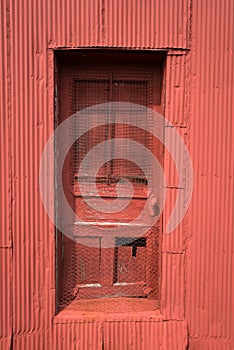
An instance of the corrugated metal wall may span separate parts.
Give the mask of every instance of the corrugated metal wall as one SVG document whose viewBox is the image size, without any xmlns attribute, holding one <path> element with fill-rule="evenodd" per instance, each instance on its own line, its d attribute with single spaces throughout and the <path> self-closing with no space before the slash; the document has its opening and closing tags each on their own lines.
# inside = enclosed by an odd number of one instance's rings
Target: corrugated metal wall
<svg viewBox="0 0 234 350">
<path fill-rule="evenodd" d="M 234 36 L 233 23 L 234 5 L 233 1 L 220 1 L 216 0 L 205 2 L 202 7 L 200 2 L 194 2 L 192 15 L 191 66 L 192 88 L 190 92 L 191 96 L 190 141 L 190 153 L 192 158 L 194 170 L 194 190 L 193 199 L 190 211 L 187 260 L 188 264 L 187 295 L 188 314 L 192 349 L 233 349 L 234 310 L 233 295 L 234 286 L 233 269 L 234 265 L 233 218 L 233 111 L 233 85 L 234 71 L 233 48 Z"/>
<path fill-rule="evenodd" d="M 185 349 L 189 333 L 189 349 L 234 349 L 234 340 L 232 330 L 234 326 L 232 292 L 234 288 L 233 269 L 233 174 L 231 129 L 233 82 L 233 1 L 210 0 L 203 2 L 196 0 L 144 0 L 78 0 L 35 0 L 25 1 L 3 0 L 0 5 L 1 17 L 0 66 L 1 80 L 0 87 L 1 177 L 0 181 L 1 191 L 0 201 L 1 219 L 0 255 L 2 284 L 0 298 L 1 321 L 0 326 L 0 349 L 28 350 L 57 349 Z M 55 317 L 55 263 L 54 228 L 47 217 L 40 198 L 38 179 L 39 164 L 42 150 L 54 126 L 54 81 L 53 48 L 113 47 L 169 49 L 166 71 L 166 117 L 170 119 L 188 144 L 194 167 L 194 195 L 188 214 L 172 235 L 165 236 L 163 242 L 161 302 L 161 311 L 166 321 L 143 319 L 138 317 L 136 321 L 112 320 L 103 319 L 97 315 L 95 321 L 72 320 Z M 166 219 L 175 200 L 177 180 L 169 155 L 165 155 L 165 171 L 168 181 L 168 195 L 165 212 Z"/>
</svg>

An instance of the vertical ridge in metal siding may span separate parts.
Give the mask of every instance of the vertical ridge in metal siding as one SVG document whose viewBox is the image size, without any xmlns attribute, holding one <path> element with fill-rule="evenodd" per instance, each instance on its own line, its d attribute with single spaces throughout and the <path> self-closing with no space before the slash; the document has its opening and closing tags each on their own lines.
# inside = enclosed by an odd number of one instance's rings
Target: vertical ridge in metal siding
<svg viewBox="0 0 234 350">
<path fill-rule="evenodd" d="M 183 202 L 185 202 L 186 196 L 186 176 L 184 176 L 183 181 L 183 185 L 179 189 L 178 176 L 178 169 L 186 169 L 187 166 L 186 161 L 187 161 L 186 156 L 181 154 L 181 150 L 174 137 L 171 131 L 175 128 L 165 127 L 165 141 L 169 149 L 174 149 L 176 158 L 174 161 L 171 157 L 169 152 L 165 147 L 164 154 L 164 174 L 167 188 L 166 189 L 166 198 L 165 205 L 163 211 L 163 243 L 162 248 L 164 252 L 171 252 L 180 253 L 185 251 L 185 241 L 186 237 L 185 226 L 185 217 L 179 225 L 174 231 L 169 234 L 166 233 L 166 228 L 173 209 L 175 205 L 177 197 L 180 192 L 183 198 Z M 181 138 L 187 143 L 187 135 L 186 137 L 187 128 L 181 128 L 177 127 L 176 129 Z M 179 222 L 179 211 L 174 218 L 175 222 Z"/>
<path fill-rule="evenodd" d="M 184 320 L 185 305 L 184 294 L 185 296 L 184 283 L 184 277 L 185 279 L 184 270 L 184 254 L 178 253 L 162 253 L 162 273 L 161 280 L 162 278 L 161 287 L 161 298 L 160 296 L 161 304 L 161 310 L 165 318 L 171 319 Z"/>
<path fill-rule="evenodd" d="M 0 301 L 1 318 L 0 327 L 0 349 L 8 349 L 10 345 L 11 338 L 12 332 L 12 287 L 11 283 L 12 275 L 12 248 L 0 248 L 0 281 L 3 282 L 1 286 Z"/>
<path fill-rule="evenodd" d="M 185 70 L 186 66 L 185 65 L 186 59 L 185 55 L 169 55 L 167 60 L 166 79 L 166 96 L 165 113 L 165 117 L 175 126 L 186 126 L 185 121 L 186 117 L 185 112 L 185 102 L 184 104 L 185 96 Z"/>
<path fill-rule="evenodd" d="M 184 178 L 180 179 L 180 185 L 178 175 L 178 169 L 182 169 L 182 170 L 186 169 L 187 164 L 186 163 L 186 155 L 181 153 L 181 148 L 177 141 L 177 136 L 172 132 L 176 130 L 176 135 L 179 135 L 186 145 L 187 141 L 187 129 L 178 127 L 167 127 L 166 125 L 164 135 L 166 144 L 168 148 L 168 150 L 165 146 L 164 155 L 164 172 L 165 176 L 166 184 L 168 188 L 181 188 L 185 189 L 186 185 L 186 177 L 183 173 Z M 174 150 L 175 158 L 177 159 L 173 160 L 169 151 L 169 150 Z"/>
<path fill-rule="evenodd" d="M 182 221 L 179 225 L 174 231 L 170 233 L 166 233 L 166 228 L 178 195 L 178 191 L 182 192 L 183 196 L 185 195 L 184 193 L 184 189 L 172 188 L 167 188 L 166 193 L 166 199 L 165 206 L 163 212 L 163 224 L 162 251 L 165 252 L 176 253 L 180 253 L 184 252 L 185 248 L 184 239 L 185 241 L 184 224 Z M 173 219 L 178 220 L 178 216 Z"/>
<path fill-rule="evenodd" d="M 233 314 L 234 306 L 230 291 L 233 287 L 232 268 L 233 250 L 233 229 L 230 214 L 233 209 L 233 183 L 231 166 L 232 158 L 230 150 L 234 148 L 231 137 L 233 109 L 229 96 L 233 93 L 233 2 L 209 1 L 205 3 L 194 2 L 193 23 L 193 36 L 192 49 L 193 53 L 192 74 L 196 75 L 196 88 L 194 92 L 193 113 L 191 121 L 194 132 L 191 136 L 191 150 L 193 159 L 195 179 L 193 205 L 192 203 L 191 231 L 193 232 L 191 270 L 192 280 L 190 284 L 188 306 L 189 310 L 191 334 L 199 338 L 209 336 L 232 339 L 232 345 L 234 341 L 230 326 L 233 322 Z"/>
<path fill-rule="evenodd" d="M 0 29 L 0 33 L 2 40 L 0 40 L 0 50 L 1 54 L 0 59 L 0 74 L 1 78 L 0 87 L 0 160 L 1 164 L 0 171 L 0 212 L 5 214 L 1 214 L 0 231 L 0 247 L 11 247 L 11 234 L 10 225 L 11 217 L 10 219 L 11 211 L 10 207 L 11 205 L 10 160 L 9 137 L 10 110 L 9 99 L 10 99 L 9 92 L 10 77 L 9 76 L 9 67 L 10 61 L 9 56 L 10 52 L 9 31 L 9 14 L 6 2 L 2 1 L 0 5 L 0 16 L 1 20 Z"/>
</svg>

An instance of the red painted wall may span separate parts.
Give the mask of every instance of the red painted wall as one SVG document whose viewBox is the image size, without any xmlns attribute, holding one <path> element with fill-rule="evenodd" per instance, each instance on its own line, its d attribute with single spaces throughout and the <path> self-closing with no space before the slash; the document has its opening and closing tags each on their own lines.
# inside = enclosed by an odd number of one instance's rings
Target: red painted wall
<svg viewBox="0 0 234 350">
<path fill-rule="evenodd" d="M 0 201 L 1 218 L 0 255 L 0 274 L 1 282 L 0 305 L 1 314 L 0 331 L 0 349 L 29 350 L 54 349 L 58 350 L 83 349 L 185 349 L 189 343 L 189 349 L 233 349 L 234 307 L 232 293 L 234 288 L 233 271 L 233 193 L 232 131 L 233 61 L 233 21 L 234 5 L 233 1 L 210 0 L 206 1 L 190 0 L 109 0 L 58 0 L 22 1 L 2 0 L 0 7 L 1 15 L 0 68 L 0 130 L 1 134 Z M 84 317 L 80 315 L 55 315 L 55 239 L 54 228 L 47 216 L 40 197 L 38 180 L 39 164 L 43 148 L 54 127 L 54 49 L 105 47 L 140 49 L 164 49 L 168 51 L 166 63 L 165 115 L 178 130 L 186 142 L 192 159 L 194 171 L 194 188 L 192 201 L 187 214 L 183 221 L 172 235 L 163 235 L 160 312 L 153 314 L 111 315 L 91 314 Z M 164 216 L 166 222 L 174 203 L 178 185 L 175 170 L 169 156 L 165 154 L 165 172 L 169 186 Z"/>
</svg>

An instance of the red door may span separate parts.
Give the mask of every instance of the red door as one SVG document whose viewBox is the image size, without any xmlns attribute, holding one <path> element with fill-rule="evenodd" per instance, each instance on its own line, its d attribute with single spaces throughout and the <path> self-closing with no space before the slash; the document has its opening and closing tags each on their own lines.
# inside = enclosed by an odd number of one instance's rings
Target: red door
<svg viewBox="0 0 234 350">
<path fill-rule="evenodd" d="M 161 112 L 162 108 L 161 89 L 161 68 L 157 66 L 146 67 L 135 65 L 130 66 L 98 63 L 95 67 L 84 65 L 67 65 L 61 72 L 61 97 L 60 122 L 70 115 L 87 107 L 96 106 L 89 109 L 88 116 L 77 123 L 74 128 L 84 127 L 89 130 L 76 141 L 69 154 L 69 160 L 66 164 L 65 178 L 64 183 L 74 211 L 81 219 L 73 222 L 73 240 L 63 237 L 62 248 L 63 253 L 60 261 L 62 274 L 61 293 L 63 301 L 67 298 L 88 298 L 118 296 L 152 298 L 157 298 L 157 290 L 159 274 L 159 234 L 161 230 L 161 218 L 152 227 L 157 206 L 145 208 L 148 197 L 154 195 L 155 186 L 160 186 L 155 174 L 151 151 L 160 162 L 162 158 L 162 148 L 159 142 L 148 132 L 139 127 L 132 125 L 129 115 L 133 113 L 136 117 L 141 118 L 143 128 L 145 123 L 149 123 L 148 130 L 153 130 L 153 115 L 143 121 L 144 115 L 136 116 L 137 111 L 132 112 L 129 103 L 145 106 Z M 131 149 L 133 141 L 145 147 L 146 153 L 140 155 L 140 163 L 146 171 L 147 175 L 136 162 L 129 160 L 129 154 L 133 154 L 136 160 L 138 155 Z M 100 199 L 105 201 L 110 210 L 117 196 L 121 207 L 127 200 L 129 204 L 121 211 L 99 210 Z M 103 109 L 96 105 L 110 103 L 121 102 L 121 112 L 125 117 L 120 120 L 117 110 Z M 96 121 L 100 115 L 107 122 L 103 125 L 97 125 Z M 97 145 L 108 140 L 107 147 L 94 149 Z M 92 153 L 88 163 L 82 162 L 90 150 Z M 150 185 L 147 176 L 151 176 L 153 181 Z M 119 195 L 116 189 L 117 182 L 120 189 Z M 133 190 L 129 199 L 129 186 Z M 97 173 L 94 177 L 94 169 L 98 169 Z M 140 220 L 136 218 L 144 212 Z M 91 207 L 86 201 L 92 202 Z"/>
</svg>

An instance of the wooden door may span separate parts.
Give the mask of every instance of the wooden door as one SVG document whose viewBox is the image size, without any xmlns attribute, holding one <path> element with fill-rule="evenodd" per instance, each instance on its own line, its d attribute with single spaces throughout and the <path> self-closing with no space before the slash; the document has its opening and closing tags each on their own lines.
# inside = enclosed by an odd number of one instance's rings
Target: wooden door
<svg viewBox="0 0 234 350">
<path fill-rule="evenodd" d="M 75 250 L 72 257 L 75 281 L 71 287 L 75 290 L 76 298 L 85 298 L 118 296 L 156 298 L 159 273 L 159 236 L 161 228 L 161 218 L 151 227 L 152 213 L 147 209 L 142 221 L 135 223 L 135 219 L 144 209 L 147 199 L 151 193 L 146 175 L 138 165 L 126 159 L 128 140 L 133 140 L 148 148 L 161 162 L 162 152 L 162 145 L 149 133 L 140 128 L 128 124 L 128 110 L 126 110 L 126 124 L 118 122 L 118 113 L 110 113 L 106 111 L 106 124 L 96 127 L 95 119 L 89 116 L 82 122 L 87 124 L 89 131 L 80 137 L 71 149 L 67 172 L 66 191 L 72 194 L 72 202 L 73 210 L 81 217 L 81 222 L 73 222 L 74 230 Z M 63 72 L 61 80 L 61 96 L 67 99 L 71 114 L 88 107 L 103 103 L 114 102 L 133 103 L 161 111 L 162 106 L 161 97 L 161 71 L 157 68 L 127 67 L 119 65 L 116 67 L 108 64 L 105 66 L 69 68 Z M 90 207 L 84 200 L 92 196 L 92 201 L 98 205 L 100 197 L 110 203 L 116 198 L 116 183 L 120 184 L 122 200 L 128 199 L 128 189 L 129 181 L 133 187 L 133 195 L 128 206 L 120 212 L 114 213 L 103 212 Z M 86 169 L 79 170 L 84 156 L 98 144 L 110 139 L 108 148 L 98 152 L 94 151 L 91 160 Z M 153 176 L 154 170 L 147 152 L 142 160 L 147 171 Z M 101 166 L 96 177 L 93 176 L 93 166 L 102 159 L 110 159 Z M 65 119 L 68 114 L 68 108 L 61 107 L 61 120 Z M 115 139 L 125 139 L 125 148 L 116 143 Z M 117 234 L 109 233 L 113 227 L 120 227 Z M 98 188 L 98 196 L 92 195 L 94 186 Z M 146 122 L 151 123 L 149 129 L 153 128 L 153 120 L 149 118 Z M 142 236 L 136 232 L 142 226 Z M 67 251 L 67 264 L 71 254 Z M 79 187 L 82 186 L 82 194 Z"/>
</svg>

